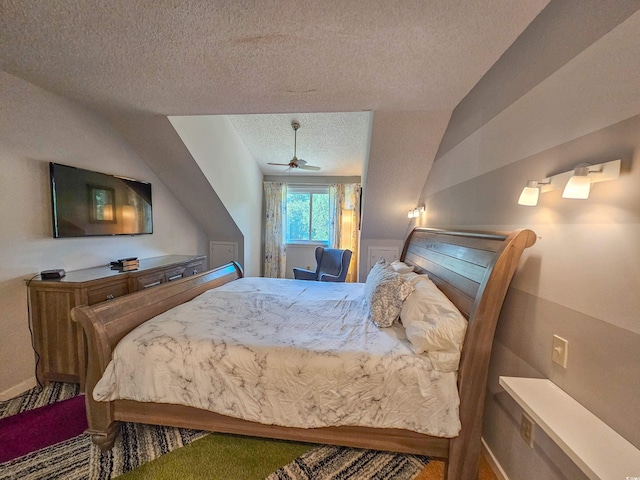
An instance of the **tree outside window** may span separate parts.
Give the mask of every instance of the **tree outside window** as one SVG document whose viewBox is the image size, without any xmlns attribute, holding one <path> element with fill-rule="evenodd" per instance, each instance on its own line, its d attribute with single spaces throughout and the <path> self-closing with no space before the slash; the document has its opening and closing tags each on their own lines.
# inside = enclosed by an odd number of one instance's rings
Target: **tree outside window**
<svg viewBox="0 0 640 480">
<path fill-rule="evenodd" d="M 309 187 L 289 186 L 287 193 L 286 205 L 287 211 L 287 243 L 328 243 L 330 232 L 330 203 L 328 186 L 313 186 Z"/>
</svg>

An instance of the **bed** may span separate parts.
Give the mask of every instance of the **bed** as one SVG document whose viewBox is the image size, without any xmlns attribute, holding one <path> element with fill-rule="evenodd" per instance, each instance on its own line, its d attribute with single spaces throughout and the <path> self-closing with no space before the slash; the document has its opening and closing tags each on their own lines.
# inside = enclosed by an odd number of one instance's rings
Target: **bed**
<svg viewBox="0 0 640 480">
<path fill-rule="evenodd" d="M 82 325 L 88 344 L 86 399 L 88 423 L 92 441 L 103 449 L 111 449 L 118 433 L 118 422 L 126 421 L 200 429 L 219 432 L 427 455 L 447 462 L 447 480 L 475 478 L 477 472 L 487 374 L 494 333 L 504 298 L 523 251 L 535 243 L 535 233 L 525 229 L 506 233 L 450 231 L 416 228 L 407 237 L 400 260 L 413 269 L 413 275 L 427 276 L 468 321 L 457 372 L 437 374 L 453 385 L 459 405 L 456 417 L 458 428 L 452 431 L 450 426 L 438 426 L 439 420 L 421 420 L 421 415 L 406 415 L 394 426 L 383 423 L 365 427 L 351 421 L 335 426 L 323 426 L 324 414 L 314 417 L 312 426 L 294 423 L 274 424 L 271 416 L 266 420 L 253 416 L 215 413 L 193 400 L 188 387 L 182 386 L 178 394 L 188 399 L 178 404 L 164 395 L 159 401 L 123 399 L 111 391 L 105 377 L 109 377 L 121 351 L 134 333 L 146 330 L 149 335 L 157 331 L 154 322 L 166 317 L 175 328 L 173 318 L 178 310 L 190 309 L 190 316 L 206 307 L 196 302 L 212 303 L 206 298 L 232 295 L 251 296 L 250 290 L 278 291 L 281 286 L 267 287 L 264 279 L 243 279 L 242 269 L 234 263 L 188 278 L 101 304 L 74 308 L 71 317 Z M 376 340 L 376 329 L 368 327 L 364 334 L 374 344 L 387 342 L 388 337 L 402 337 L 402 325 L 384 329 L 386 337 Z M 406 353 L 407 338 L 401 339 L 391 355 L 381 347 L 380 358 L 394 357 L 399 349 Z M 146 374 L 142 357 L 126 375 Z M 316 282 L 280 281 L 307 284 L 304 289 L 317 292 Z M 339 290 L 326 291 L 337 299 L 342 298 Z M 101 401 L 94 400 L 93 391 L 102 396 Z M 273 410 L 287 410 L 286 403 Z M 413 384 L 410 380 L 403 382 L 407 389 Z M 150 364 L 165 364 L 155 358 Z M 339 396 L 339 388 L 328 388 Z M 324 343 L 316 338 L 310 345 Z M 345 301 L 335 302 L 341 309 Z M 226 308 L 224 302 L 214 308 Z M 165 349 L 173 355 L 178 350 Z M 136 348 L 147 341 L 140 340 Z M 180 332 L 186 327 L 179 323 Z M 120 360 L 124 365 L 132 361 Z M 156 379 L 156 386 L 164 383 Z M 358 304 L 357 298 L 349 301 Z"/>
</svg>

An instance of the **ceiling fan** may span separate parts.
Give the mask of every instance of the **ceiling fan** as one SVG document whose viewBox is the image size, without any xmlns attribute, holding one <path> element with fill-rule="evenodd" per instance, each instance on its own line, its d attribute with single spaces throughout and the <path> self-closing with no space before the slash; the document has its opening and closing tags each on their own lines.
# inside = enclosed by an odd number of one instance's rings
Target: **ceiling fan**
<svg viewBox="0 0 640 480">
<path fill-rule="evenodd" d="M 300 124 L 296 122 L 292 122 L 292 127 L 294 131 L 294 156 L 288 164 L 274 163 L 268 162 L 269 165 L 282 166 L 286 166 L 288 171 L 292 170 L 297 168 L 307 170 L 318 171 L 322 168 L 317 166 L 307 165 L 306 161 L 302 159 L 298 159 L 296 155 L 297 137 L 297 131 L 300 127 Z"/>
</svg>

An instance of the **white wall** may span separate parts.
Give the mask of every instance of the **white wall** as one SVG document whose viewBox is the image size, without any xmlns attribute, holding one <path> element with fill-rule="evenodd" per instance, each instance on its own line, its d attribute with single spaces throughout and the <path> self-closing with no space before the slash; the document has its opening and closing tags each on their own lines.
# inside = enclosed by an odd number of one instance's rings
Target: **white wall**
<svg viewBox="0 0 640 480">
<path fill-rule="evenodd" d="M 317 263 L 315 257 L 315 246 L 297 245 L 287 245 L 286 262 L 286 273 L 285 278 L 294 279 L 293 268 L 296 267 L 313 271 L 316 269 Z"/>
<path fill-rule="evenodd" d="M 130 256 L 145 258 L 171 254 L 208 254 L 208 240 L 200 228 L 147 166 L 101 117 L 75 103 L 45 91 L 0 71 L 0 266 L 0 381 L 0 398 L 20 393 L 34 383 L 34 358 L 28 326 L 25 280 L 44 269 L 61 268 L 71 270 L 103 265 L 115 259 Z M 52 239 L 51 210 L 48 165 L 50 161 L 108 173 L 113 173 L 151 182 L 153 191 L 154 234 L 128 237 L 99 237 L 72 239 Z"/>
<path fill-rule="evenodd" d="M 261 271 L 261 235 L 263 194 L 262 173 L 235 129 L 226 116 L 173 116 L 169 119 L 191 154 L 235 221 L 244 236 L 244 270 L 246 276 L 259 276 Z"/>
</svg>

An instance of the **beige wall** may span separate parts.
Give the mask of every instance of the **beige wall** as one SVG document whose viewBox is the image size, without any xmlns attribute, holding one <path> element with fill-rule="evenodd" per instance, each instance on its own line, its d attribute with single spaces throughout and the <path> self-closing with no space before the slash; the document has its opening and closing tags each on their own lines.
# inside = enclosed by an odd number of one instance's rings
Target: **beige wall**
<svg viewBox="0 0 640 480">
<path fill-rule="evenodd" d="M 107 264 L 111 260 L 128 256 L 145 258 L 169 254 L 208 254 L 208 238 L 172 194 L 120 136 L 102 118 L 77 104 L 45 91 L 5 73 L 0 73 L 0 246 L 0 332 L 0 399 L 20 393 L 34 384 L 34 358 L 28 327 L 26 289 L 24 281 L 43 269 L 60 268 L 71 270 Z M 134 178 L 151 182 L 153 190 L 154 234 L 144 236 L 67 239 L 52 239 L 48 166 L 50 161 Z"/>
<path fill-rule="evenodd" d="M 258 166 L 232 124 L 226 116 L 173 116 L 169 119 L 194 159 L 244 236 L 244 275 L 249 276 L 260 276 L 261 270 L 262 201 L 262 182 L 263 176 Z"/>
<path fill-rule="evenodd" d="M 487 121 L 479 125 L 435 161 L 422 194 L 428 210 L 423 222 L 430 226 L 498 230 L 524 227 L 533 229 L 539 237 L 537 243 L 525 253 L 506 300 L 500 320 L 492 356 L 483 436 L 510 480 L 523 479 L 583 478 L 566 456 L 538 428 L 535 449 L 529 448 L 519 436 L 520 409 L 498 384 L 499 375 L 548 377 L 640 449 L 640 382 L 640 295 L 640 145 L 640 38 L 640 13 L 636 13 Z M 621 158 L 624 170 L 618 180 L 594 185 L 588 201 L 561 199 L 561 190 L 543 194 L 537 207 L 517 206 L 518 195 L 527 181 L 566 171 L 583 162 L 596 163 Z M 567 370 L 551 363 L 551 346 L 554 333 L 569 340 L 569 356 Z"/>
</svg>

